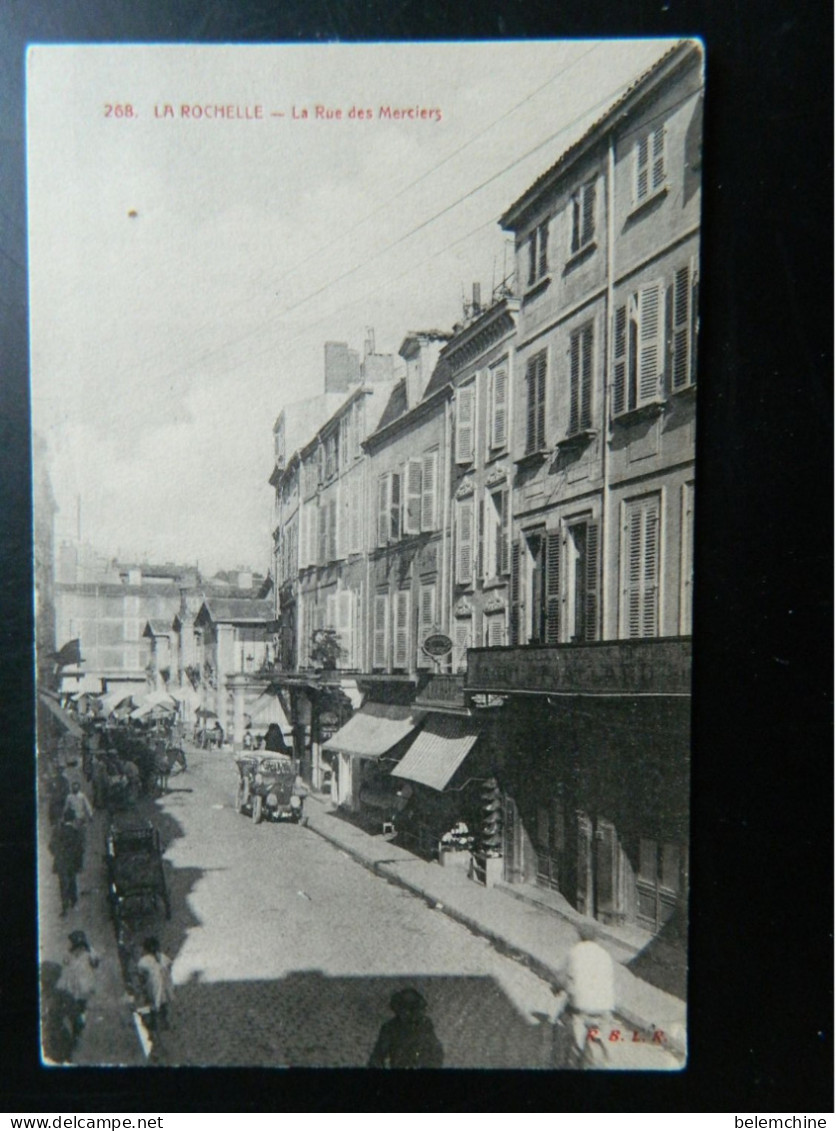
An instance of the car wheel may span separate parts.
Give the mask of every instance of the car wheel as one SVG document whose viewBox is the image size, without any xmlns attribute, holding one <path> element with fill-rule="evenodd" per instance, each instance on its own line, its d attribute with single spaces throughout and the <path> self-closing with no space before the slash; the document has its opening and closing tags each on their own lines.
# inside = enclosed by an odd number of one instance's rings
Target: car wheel
<svg viewBox="0 0 836 1131">
<path fill-rule="evenodd" d="M 239 785 L 236 794 L 235 806 L 236 810 L 239 814 L 243 812 L 244 804 L 244 790 L 243 785 Z"/>
<path fill-rule="evenodd" d="M 252 800 L 252 819 L 254 823 L 259 824 L 262 818 L 262 814 L 263 798 L 257 793 Z"/>
</svg>

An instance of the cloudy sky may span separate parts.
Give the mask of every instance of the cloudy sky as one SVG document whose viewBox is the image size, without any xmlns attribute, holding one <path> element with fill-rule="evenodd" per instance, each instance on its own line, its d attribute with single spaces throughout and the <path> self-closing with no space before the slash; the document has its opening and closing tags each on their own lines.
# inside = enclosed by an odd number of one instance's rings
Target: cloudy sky
<svg viewBox="0 0 836 1131">
<path fill-rule="evenodd" d="M 82 536 L 108 555 L 199 563 L 204 570 L 245 565 L 265 571 L 270 562 L 272 424 L 283 405 L 323 391 L 323 342 L 340 339 L 361 350 L 366 327 L 374 327 L 378 351 L 395 353 L 408 329 L 449 328 L 461 317 L 462 292 L 479 280 L 485 296 L 511 266 L 510 249 L 496 222 L 502 212 L 671 42 L 647 41 L 291 46 L 42 46 L 29 49 L 27 86 L 33 427 L 46 439 L 58 505 L 57 537 L 75 536 L 80 498 Z M 381 117 L 381 107 L 427 109 L 426 117 Z M 194 116 L 205 106 L 231 108 L 227 117 Z M 316 105 L 342 115 L 316 118 Z M 369 118 L 350 115 L 352 108 L 372 111 Z"/>
</svg>

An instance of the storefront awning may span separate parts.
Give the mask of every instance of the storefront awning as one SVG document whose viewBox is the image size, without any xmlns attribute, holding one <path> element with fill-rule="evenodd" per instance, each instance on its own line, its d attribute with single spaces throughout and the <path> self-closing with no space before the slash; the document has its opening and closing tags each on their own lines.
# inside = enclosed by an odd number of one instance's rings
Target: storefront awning
<svg viewBox="0 0 836 1131">
<path fill-rule="evenodd" d="M 338 731 L 324 745 L 325 749 L 365 758 L 379 758 L 411 733 L 421 722 L 424 716 L 422 712 L 416 712 L 413 707 L 372 702 L 366 704 Z"/>
<path fill-rule="evenodd" d="M 391 771 L 393 776 L 426 785 L 438 791 L 443 791 L 476 742 L 479 736 L 479 727 L 471 719 L 452 715 L 430 714 L 422 730 L 399 764 Z"/>
<path fill-rule="evenodd" d="M 63 726 L 72 736 L 80 739 L 84 737 L 84 733 L 82 729 L 70 715 L 53 699 L 49 697 L 42 691 L 40 697 L 43 704 L 47 707 Z"/>
</svg>

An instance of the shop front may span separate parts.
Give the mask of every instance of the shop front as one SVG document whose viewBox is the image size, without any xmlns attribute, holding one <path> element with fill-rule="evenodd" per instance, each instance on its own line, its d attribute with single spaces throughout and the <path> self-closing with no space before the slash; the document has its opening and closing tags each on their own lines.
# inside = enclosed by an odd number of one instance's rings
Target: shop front
<svg viewBox="0 0 836 1131">
<path fill-rule="evenodd" d="M 336 803 L 350 811 L 359 813 L 362 806 L 361 792 L 365 786 L 370 795 L 378 795 L 388 785 L 388 774 L 382 760 L 394 765 L 408 749 L 424 718 L 424 713 L 408 705 L 366 701 L 345 724 L 323 744 L 323 753 L 332 767 L 332 796 Z"/>
</svg>

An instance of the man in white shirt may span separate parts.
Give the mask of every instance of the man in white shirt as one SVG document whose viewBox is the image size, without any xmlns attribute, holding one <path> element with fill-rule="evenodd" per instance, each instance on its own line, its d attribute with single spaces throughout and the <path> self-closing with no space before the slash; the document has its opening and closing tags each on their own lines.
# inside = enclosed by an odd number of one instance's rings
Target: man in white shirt
<svg viewBox="0 0 836 1131">
<path fill-rule="evenodd" d="M 606 1051 L 603 1043 L 612 1027 L 612 1017 L 615 1007 L 615 985 L 613 961 L 608 952 L 596 941 L 596 929 L 591 923 L 583 923 L 578 928 L 579 940 L 569 952 L 562 973 L 561 1000 L 555 1020 L 555 1059 L 557 1067 L 578 1068 L 595 1067 Z"/>
</svg>

